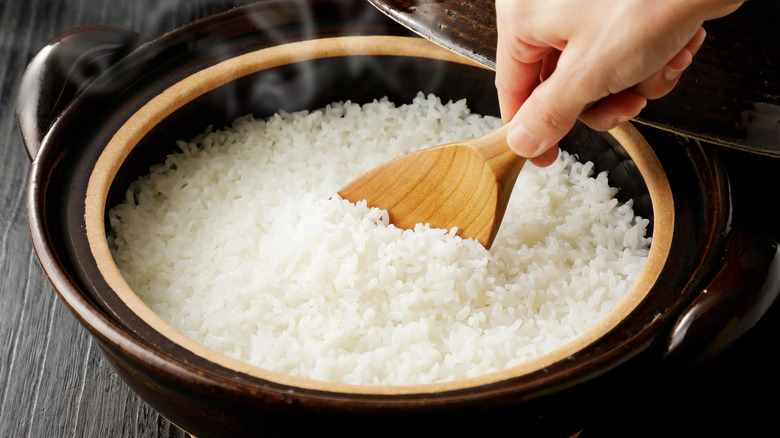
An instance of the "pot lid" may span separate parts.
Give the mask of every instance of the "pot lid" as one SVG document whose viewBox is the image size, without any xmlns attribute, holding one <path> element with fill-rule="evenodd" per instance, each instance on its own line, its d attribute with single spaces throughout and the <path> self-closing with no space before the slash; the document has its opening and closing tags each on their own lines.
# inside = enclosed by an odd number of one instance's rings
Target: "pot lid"
<svg viewBox="0 0 780 438">
<path fill-rule="evenodd" d="M 734 14 L 706 23 L 707 40 L 674 90 L 662 99 L 650 101 L 635 121 L 679 134 L 717 144 L 780 158 L 780 32 L 780 28 L 774 24 L 780 19 L 780 3 L 773 0 L 756 0 L 744 3 Z M 368 0 L 375 6 L 389 16 L 415 32 L 445 47 L 491 68 L 495 67 L 496 25 L 493 0 L 416 1 L 403 0 Z"/>
</svg>

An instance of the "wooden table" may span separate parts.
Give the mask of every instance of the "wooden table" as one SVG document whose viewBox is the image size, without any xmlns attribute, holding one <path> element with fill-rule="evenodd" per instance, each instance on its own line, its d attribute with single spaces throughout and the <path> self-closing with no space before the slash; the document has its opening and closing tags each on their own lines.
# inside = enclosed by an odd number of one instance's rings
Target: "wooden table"
<svg viewBox="0 0 780 438">
<path fill-rule="evenodd" d="M 216 0 L 0 0 L 0 438 L 25 436 L 38 437 L 177 437 L 186 435 L 151 409 L 128 388 L 103 359 L 99 350 L 53 290 L 35 256 L 27 230 L 26 201 L 27 178 L 30 166 L 17 129 L 14 110 L 18 83 L 27 62 L 52 36 L 79 25 L 108 24 L 131 29 L 151 39 L 179 25 L 248 2 Z M 780 373 L 774 357 L 780 325 L 780 310 L 776 304 L 759 324 L 725 354 L 716 359 L 680 371 L 669 385 L 660 386 L 657 392 L 615 416 L 617 422 L 588 429 L 579 436 L 604 436 L 609 431 L 631 431 L 626 436 L 667 436 L 748 437 L 777 436 L 780 423 Z M 760 186 L 761 196 L 771 196 L 769 203 L 777 205 L 780 162 L 729 150 L 729 162 L 735 172 L 736 190 L 751 193 Z M 776 219 L 757 220 L 757 226 L 777 228 Z M 744 209 L 755 199 L 745 196 Z M 765 212 L 758 208 L 756 218 L 764 217 Z M 757 166 L 765 173 L 753 171 Z"/>
</svg>

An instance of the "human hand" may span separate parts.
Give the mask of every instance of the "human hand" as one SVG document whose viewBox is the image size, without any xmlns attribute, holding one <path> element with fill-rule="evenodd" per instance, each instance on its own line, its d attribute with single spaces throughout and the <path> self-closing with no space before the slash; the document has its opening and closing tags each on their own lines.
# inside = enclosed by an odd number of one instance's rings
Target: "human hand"
<svg viewBox="0 0 780 438">
<path fill-rule="evenodd" d="M 577 118 L 595 130 L 606 131 L 637 115 L 645 107 L 647 100 L 661 98 L 672 90 L 704 41 L 706 34 L 702 26 L 705 21 L 726 15 L 737 9 L 741 3 L 730 0 L 496 0 L 498 40 L 495 83 L 497 88 L 502 117 L 509 125 L 508 144 L 515 152 L 539 166 L 549 165 L 556 159 L 558 152 L 557 143 L 573 126 Z"/>
</svg>

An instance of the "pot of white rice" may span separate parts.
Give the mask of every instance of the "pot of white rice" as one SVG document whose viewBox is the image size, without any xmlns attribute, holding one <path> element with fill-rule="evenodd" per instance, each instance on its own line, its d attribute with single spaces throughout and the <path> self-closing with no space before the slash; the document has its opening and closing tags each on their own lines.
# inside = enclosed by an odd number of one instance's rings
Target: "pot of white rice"
<svg viewBox="0 0 780 438">
<path fill-rule="evenodd" d="M 118 49 L 99 75 L 69 80 L 58 89 L 35 89 L 43 98 L 63 89 L 75 96 L 51 124 L 48 118 L 19 116 L 22 129 L 38 130 L 40 141 L 27 140 L 34 160 L 30 198 L 31 232 L 42 264 L 63 299 L 94 336 L 121 378 L 162 415 L 195 436 L 367 431 L 389 435 L 433 424 L 442 432 L 572 435 L 636 385 L 635 378 L 663 362 L 691 360 L 732 340 L 721 326 L 699 337 L 686 337 L 688 308 L 728 264 L 730 202 L 727 178 L 717 154 L 692 141 L 626 124 L 604 134 L 579 125 L 562 141 L 560 158 L 549 168 L 523 168 L 500 231 L 490 251 L 452 230 L 395 228 L 384 211 L 339 199 L 337 189 L 371 167 L 412 150 L 481 135 L 500 126 L 490 66 L 479 65 L 414 36 L 365 5 L 334 10 L 332 1 L 313 1 L 304 12 L 284 2 L 262 2 L 193 23 L 148 43 L 121 29 L 89 28 L 79 30 L 93 48 L 110 39 Z M 65 56 L 51 51 L 38 56 L 45 63 Z M 59 51 L 84 50 L 83 42 Z"/>
</svg>

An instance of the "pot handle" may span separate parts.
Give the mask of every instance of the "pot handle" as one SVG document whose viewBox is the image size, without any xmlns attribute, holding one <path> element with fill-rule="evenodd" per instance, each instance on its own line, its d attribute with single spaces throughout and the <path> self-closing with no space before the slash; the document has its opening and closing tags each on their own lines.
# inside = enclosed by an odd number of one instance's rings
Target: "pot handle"
<svg viewBox="0 0 780 438">
<path fill-rule="evenodd" d="M 755 325 L 771 306 L 780 292 L 780 244 L 767 233 L 742 229 L 734 231 L 728 242 L 724 264 L 707 286 L 681 314 L 666 341 L 665 362 L 693 362 L 710 358 L 717 355 Z"/>
<path fill-rule="evenodd" d="M 146 41 L 137 33 L 112 26 L 88 26 L 72 29 L 50 40 L 34 57 L 28 65 L 21 79 L 16 109 L 19 128 L 30 160 L 34 159 L 43 139 L 59 115 L 76 96 L 99 75 Z"/>
</svg>

